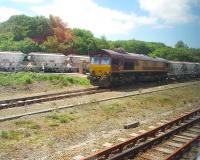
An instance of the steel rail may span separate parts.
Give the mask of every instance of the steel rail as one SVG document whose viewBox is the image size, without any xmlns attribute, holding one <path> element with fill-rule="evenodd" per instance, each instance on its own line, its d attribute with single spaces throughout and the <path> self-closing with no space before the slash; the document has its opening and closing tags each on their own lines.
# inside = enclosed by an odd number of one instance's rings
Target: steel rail
<svg viewBox="0 0 200 160">
<path fill-rule="evenodd" d="M 174 126 L 180 124 L 186 120 L 188 120 L 193 117 L 200 114 L 200 109 L 198 109 L 186 115 L 184 115 L 174 120 L 147 132 L 144 133 L 136 137 L 128 139 L 127 141 L 119 143 L 109 148 L 105 149 L 87 157 L 82 159 L 83 160 L 103 160 L 107 159 L 112 160 L 119 160 L 123 159 L 123 158 L 137 153 L 141 151 L 141 150 L 145 150 L 151 146 L 160 143 L 162 140 L 167 138 L 171 136 L 193 124 L 200 121 L 200 120 L 199 116 L 197 119 L 192 120 L 188 123 L 181 126 L 177 127 L 173 130 L 171 130 L 165 134 L 164 133 L 166 131 L 170 129 Z M 158 134 L 162 132 L 163 134 Z"/>
<path fill-rule="evenodd" d="M 159 143 L 180 132 L 185 130 L 188 127 L 200 121 L 200 117 L 197 117 L 199 118 L 193 120 L 190 122 L 178 127 L 177 128 L 170 131 L 151 140 L 141 144 L 141 145 L 131 148 L 119 154 L 114 156 L 111 158 L 108 159 L 110 160 L 121 160 L 125 158 L 130 156 L 132 157 L 136 155 L 136 154 L 149 148 L 154 145 Z"/>
<path fill-rule="evenodd" d="M 91 87 L 93 88 L 82 89 L 70 91 L 61 92 L 57 93 L 46 94 L 34 96 L 32 96 L 20 98 L 11 99 L 3 100 L 0 101 L 0 110 L 3 109 L 17 107 L 28 105 L 36 103 L 39 103 L 49 101 L 57 100 L 65 98 L 73 97 L 83 95 L 90 94 L 98 92 L 101 92 L 105 90 L 100 89 L 97 87 Z"/>
<path fill-rule="evenodd" d="M 200 133 L 199 135 L 195 137 L 181 147 L 175 150 L 172 154 L 165 158 L 163 159 L 166 160 L 175 160 L 181 158 L 181 157 L 188 149 L 190 147 L 195 143 L 197 143 L 200 138 Z"/>
</svg>

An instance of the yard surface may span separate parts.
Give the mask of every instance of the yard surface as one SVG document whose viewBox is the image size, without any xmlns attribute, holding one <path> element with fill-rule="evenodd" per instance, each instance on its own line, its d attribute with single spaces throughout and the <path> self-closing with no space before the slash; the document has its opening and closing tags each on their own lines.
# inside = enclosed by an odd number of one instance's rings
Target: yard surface
<svg viewBox="0 0 200 160">
<path fill-rule="evenodd" d="M 156 122 L 158 122 L 179 116 L 187 111 L 191 111 L 198 108 L 200 105 L 200 83 L 198 84 L 169 90 L 161 91 L 143 95 L 136 96 L 99 103 L 77 107 L 63 111 L 55 111 L 50 113 L 22 118 L 15 120 L 0 123 L 0 159 L 72 159 L 72 157 L 79 155 L 87 155 L 94 151 L 105 148 L 101 145 L 107 142 L 114 144 L 119 142 L 117 138 L 130 138 L 130 133 L 134 133 L 139 130 L 144 129 L 148 130 L 148 126 L 152 125 L 156 126 Z M 124 130 L 122 125 L 133 121 L 140 121 L 141 125 L 134 129 Z"/>
</svg>

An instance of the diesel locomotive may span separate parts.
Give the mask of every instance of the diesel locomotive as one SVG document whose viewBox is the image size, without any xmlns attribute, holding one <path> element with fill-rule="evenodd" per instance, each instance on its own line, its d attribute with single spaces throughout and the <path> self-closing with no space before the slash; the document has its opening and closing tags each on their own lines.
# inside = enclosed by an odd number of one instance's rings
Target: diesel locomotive
<svg viewBox="0 0 200 160">
<path fill-rule="evenodd" d="M 192 77 L 196 77 L 200 76 L 200 64 L 198 63 L 178 62 L 170 61 L 160 58 L 154 58 L 144 55 L 132 53 L 124 52 L 119 52 L 107 49 L 103 49 L 90 53 L 90 61 L 89 68 L 90 74 L 88 77 L 92 85 L 103 87 L 108 87 L 117 86 L 130 83 L 134 81 L 159 81 L 164 80 L 168 78 L 177 78 Z"/>
</svg>

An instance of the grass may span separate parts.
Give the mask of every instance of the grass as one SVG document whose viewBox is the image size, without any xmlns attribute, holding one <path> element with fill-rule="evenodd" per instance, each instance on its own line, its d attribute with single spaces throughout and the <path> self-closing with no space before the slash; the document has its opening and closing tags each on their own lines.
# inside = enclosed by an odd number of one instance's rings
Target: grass
<svg viewBox="0 0 200 160">
<path fill-rule="evenodd" d="M 117 114 L 118 113 L 123 112 L 125 108 L 124 105 L 122 105 L 118 103 L 115 103 L 107 105 L 102 105 L 101 108 L 103 111 L 105 113 L 109 115 L 113 115 L 112 116 Z"/>
<path fill-rule="evenodd" d="M 18 131 L 12 130 L 8 130 L 10 131 L 1 131 L 0 136 L 2 139 L 16 140 L 20 138 L 18 137 L 21 137 L 21 133 Z"/>
<path fill-rule="evenodd" d="M 75 113 L 59 113 L 54 111 L 54 112 L 49 113 L 46 117 L 47 119 L 52 120 L 49 125 L 52 126 L 57 126 L 59 122 L 60 123 L 67 123 L 75 119 L 77 117 L 73 114 Z"/>
<path fill-rule="evenodd" d="M 37 73 L 29 72 L 20 72 L 14 73 L 16 72 L 10 73 L 6 73 L 0 72 L 0 84 L 1 86 L 18 85 L 26 85 L 31 84 L 35 82 L 50 82 L 51 84 L 63 86 L 69 86 L 75 84 L 86 86 L 90 84 L 88 79 L 84 77 L 80 77 L 70 76 L 58 74 Z"/>
<path fill-rule="evenodd" d="M 168 105 L 166 104 L 170 105 L 174 105 L 175 103 L 173 99 L 172 98 L 162 97 L 164 98 L 160 98 L 159 101 L 161 104 L 165 104 Z"/>
<path fill-rule="evenodd" d="M 14 123 L 18 126 L 23 126 L 30 129 L 40 129 L 40 125 L 36 124 L 35 122 L 23 120 L 19 120 Z"/>
</svg>

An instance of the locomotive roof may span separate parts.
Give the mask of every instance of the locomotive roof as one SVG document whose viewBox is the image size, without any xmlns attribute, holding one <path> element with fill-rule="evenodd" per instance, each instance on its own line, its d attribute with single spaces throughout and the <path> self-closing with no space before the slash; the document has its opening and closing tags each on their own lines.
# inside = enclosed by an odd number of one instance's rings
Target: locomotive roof
<svg viewBox="0 0 200 160">
<path fill-rule="evenodd" d="M 157 58 L 159 57 L 153 58 L 146 55 L 141 54 L 131 53 L 126 52 L 122 53 L 107 49 L 102 49 L 96 52 L 91 53 L 90 55 L 94 55 L 99 53 L 100 52 L 109 55 L 113 57 L 115 57 L 120 56 L 118 55 L 125 57 L 123 58 L 131 59 L 135 59 L 146 60 L 157 61 L 168 62 L 168 61 L 162 58 Z"/>
</svg>

